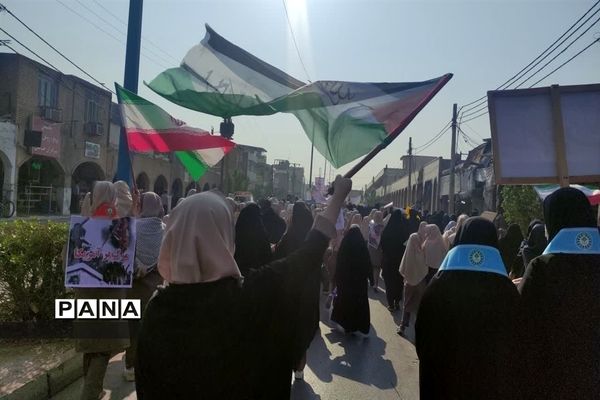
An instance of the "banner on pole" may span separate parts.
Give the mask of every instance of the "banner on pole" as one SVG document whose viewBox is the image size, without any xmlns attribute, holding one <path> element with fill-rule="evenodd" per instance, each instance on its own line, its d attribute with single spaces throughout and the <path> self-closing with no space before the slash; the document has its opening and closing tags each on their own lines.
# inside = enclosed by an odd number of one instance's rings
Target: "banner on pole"
<svg viewBox="0 0 600 400">
<path fill-rule="evenodd" d="M 132 218 L 107 219 L 91 218 L 80 216 L 71 216 L 67 252 L 65 275 L 65 286 L 75 288 L 130 288 L 132 284 L 136 237 L 136 220 Z"/>
</svg>

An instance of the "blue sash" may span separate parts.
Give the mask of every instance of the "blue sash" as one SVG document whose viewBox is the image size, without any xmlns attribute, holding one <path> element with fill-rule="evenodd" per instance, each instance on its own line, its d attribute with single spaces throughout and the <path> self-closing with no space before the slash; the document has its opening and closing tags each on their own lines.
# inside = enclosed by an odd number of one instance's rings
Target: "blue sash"
<svg viewBox="0 0 600 400">
<path fill-rule="evenodd" d="M 439 269 L 441 271 L 462 270 L 478 272 L 484 272 L 495 273 L 507 277 L 507 273 L 499 252 L 496 248 L 482 245 L 458 245 L 448 252 Z"/>
<path fill-rule="evenodd" d="M 559 253 L 576 254 L 600 254 L 600 234 L 598 228 L 565 228 L 560 230 L 544 251 L 543 254 L 555 254 Z"/>
</svg>

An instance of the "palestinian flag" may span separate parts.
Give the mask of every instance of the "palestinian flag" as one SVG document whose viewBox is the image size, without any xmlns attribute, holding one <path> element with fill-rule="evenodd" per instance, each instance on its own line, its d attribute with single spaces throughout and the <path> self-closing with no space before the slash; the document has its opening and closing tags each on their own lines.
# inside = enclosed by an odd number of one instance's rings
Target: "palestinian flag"
<svg viewBox="0 0 600 400">
<path fill-rule="evenodd" d="M 147 85 L 152 90 L 174 103 L 193 110 L 221 117 L 230 117 L 240 115 L 270 115 L 278 112 L 267 103 L 305 85 L 305 83 L 294 78 L 261 60 L 217 34 L 210 26 L 206 25 L 206 34 L 202 42 L 189 50 L 178 68 L 171 68 L 161 73 Z"/>
<path fill-rule="evenodd" d="M 385 146 L 395 139 L 412 120 L 451 78 L 451 73 L 424 82 L 404 83 L 367 83 L 332 81 L 318 81 L 307 85 L 261 60 L 220 36 L 207 25 L 207 33 L 201 43 L 190 50 L 183 60 L 180 67 L 164 71 L 148 84 L 153 91 L 173 102 L 187 108 L 222 117 L 230 117 L 238 115 L 268 115 L 278 112 L 292 113 L 298 118 L 307 136 L 319 152 L 337 168 L 369 152 L 379 145 Z"/>
<path fill-rule="evenodd" d="M 139 152 L 155 152 L 159 153 L 174 152 L 195 181 L 199 179 L 207 169 L 217 164 L 235 145 L 232 141 L 206 131 L 188 126 L 183 122 L 174 118 L 161 108 L 116 84 L 117 95 L 120 105 L 123 126 L 127 135 L 129 150 Z"/>
</svg>

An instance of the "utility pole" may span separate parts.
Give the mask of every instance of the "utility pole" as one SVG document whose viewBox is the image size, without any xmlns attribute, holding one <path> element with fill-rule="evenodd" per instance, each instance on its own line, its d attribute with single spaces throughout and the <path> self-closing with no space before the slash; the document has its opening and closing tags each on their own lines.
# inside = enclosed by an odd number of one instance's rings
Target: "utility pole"
<svg viewBox="0 0 600 400">
<path fill-rule="evenodd" d="M 457 120 L 457 103 L 453 103 L 452 126 L 452 131 L 451 154 L 451 162 L 449 182 L 449 207 L 448 214 L 454 214 L 455 210 L 455 171 L 456 159 L 455 155 L 456 149 L 456 142 Z"/>
<path fill-rule="evenodd" d="M 137 94 L 138 88 L 142 22 L 143 0 L 130 0 L 129 5 L 129 10 L 127 34 L 126 53 L 124 79 L 123 85 L 125 89 Z M 129 183 L 131 187 L 135 187 L 135 177 L 133 173 L 131 159 L 125 129 L 123 126 L 120 133 L 117 171 L 114 180 L 123 180 Z"/>
<path fill-rule="evenodd" d="M 412 137 L 409 137 L 409 145 L 408 154 L 409 158 L 408 175 L 408 180 L 407 201 L 407 206 L 412 206 L 411 199 L 412 179 L 411 174 L 412 176 Z"/>
</svg>

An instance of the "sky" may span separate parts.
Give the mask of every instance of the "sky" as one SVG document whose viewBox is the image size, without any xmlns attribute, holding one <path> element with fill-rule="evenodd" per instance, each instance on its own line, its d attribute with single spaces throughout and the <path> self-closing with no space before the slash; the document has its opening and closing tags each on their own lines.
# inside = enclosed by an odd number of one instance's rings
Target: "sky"
<svg viewBox="0 0 600 400">
<path fill-rule="evenodd" d="M 213 127 L 218 131 L 220 119 L 171 104 L 145 87 L 143 81 L 148 82 L 165 69 L 177 66 L 190 48 L 203 39 L 205 22 L 227 39 L 267 62 L 303 81 L 332 80 L 371 82 L 406 82 L 427 80 L 451 72 L 454 77 L 392 144 L 354 176 L 354 188 L 361 189 L 385 166 L 400 167 L 400 157 L 407 153 L 410 136 L 414 147 L 422 146 L 438 134 L 451 118 L 453 102 L 461 106 L 479 98 L 503 83 L 528 64 L 554 41 L 594 4 L 596 0 L 498 0 L 446 1 L 360 0 L 286 0 L 290 25 L 287 20 L 283 0 L 144 0 L 139 94 L 190 125 L 209 130 Z M 128 0 L 0 0 L 9 9 L 39 34 L 97 79 L 112 88 L 114 82 L 123 83 Z M 311 145 L 297 119 L 289 114 L 257 117 L 235 117 L 235 142 L 266 148 L 268 160 L 285 159 L 302 164 L 308 180 Z M 600 44 L 597 44 L 536 86 L 588 84 L 600 82 Z M 67 74 L 83 75 L 44 44 L 4 11 L 0 16 L 0 26 Z M 461 126 L 474 143 L 458 138 L 458 150 L 464 153 L 490 135 L 489 117 L 485 115 Z M 600 36 L 600 22 L 538 75 L 541 77 Z M 451 134 L 448 130 L 438 141 L 416 154 L 450 157 Z M 313 177 L 322 173 L 326 165 L 324 158 L 315 151 Z M 35 58 L 13 41 L 12 46 L 22 54 Z M 343 173 L 352 167 L 356 160 L 334 172 Z M 297 53 L 292 36 L 292 30 L 298 46 Z M 524 88 L 538 80 L 533 78 Z M 0 31 L 0 39 L 7 38 Z"/>
</svg>

